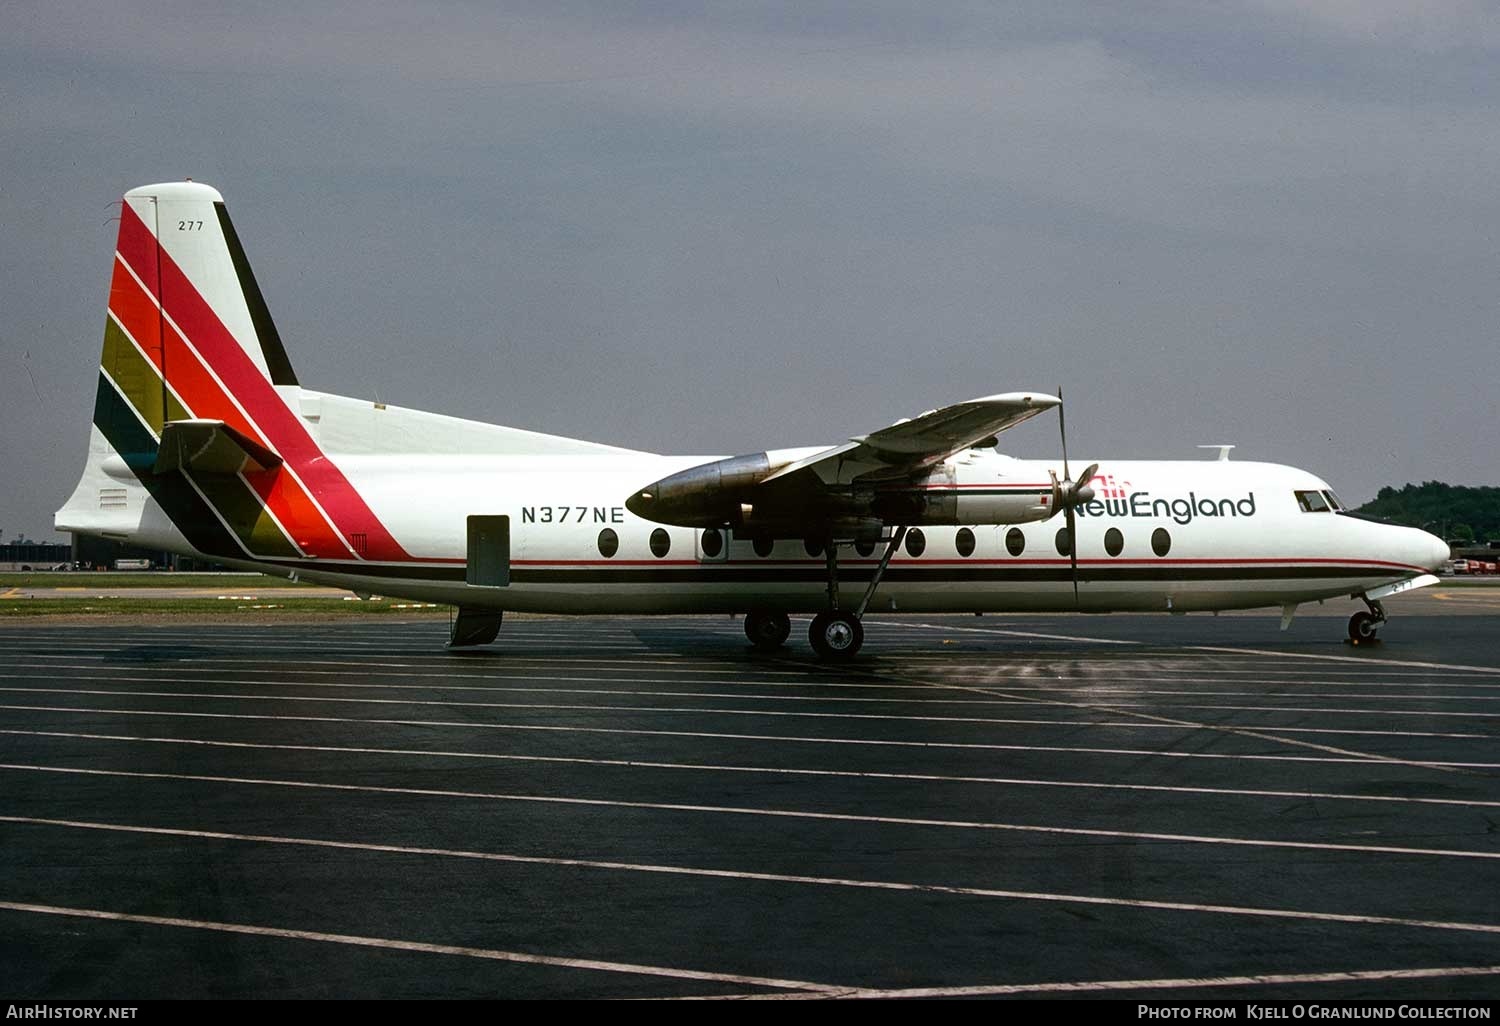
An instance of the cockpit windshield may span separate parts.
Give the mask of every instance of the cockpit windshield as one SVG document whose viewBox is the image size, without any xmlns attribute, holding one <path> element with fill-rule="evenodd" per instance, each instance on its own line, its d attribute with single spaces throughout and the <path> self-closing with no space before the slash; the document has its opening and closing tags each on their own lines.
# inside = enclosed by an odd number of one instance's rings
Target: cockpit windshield
<svg viewBox="0 0 1500 1026">
<path fill-rule="evenodd" d="M 1329 502 L 1324 498 L 1324 494 L 1315 490 L 1296 490 L 1295 496 L 1302 511 L 1307 512 L 1327 512 L 1331 510 Z"/>
</svg>

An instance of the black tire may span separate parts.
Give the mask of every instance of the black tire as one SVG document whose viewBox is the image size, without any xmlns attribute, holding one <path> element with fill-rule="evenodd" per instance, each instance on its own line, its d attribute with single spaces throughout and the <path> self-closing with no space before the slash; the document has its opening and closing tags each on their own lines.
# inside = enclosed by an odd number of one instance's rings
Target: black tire
<svg viewBox="0 0 1500 1026">
<path fill-rule="evenodd" d="M 863 629 L 859 619 L 845 611 L 823 612 L 815 617 L 809 629 L 809 642 L 820 658 L 832 661 L 841 661 L 851 659 L 856 655 L 863 643 Z"/>
<path fill-rule="evenodd" d="M 782 647 L 790 636 L 791 626 L 789 617 L 784 613 L 751 612 L 745 615 L 744 626 L 745 634 L 749 640 L 758 650 L 771 651 Z"/>
<path fill-rule="evenodd" d="M 1355 644 L 1366 643 L 1376 640 L 1376 635 L 1381 622 L 1371 613 L 1363 611 L 1351 615 L 1348 626 L 1349 637 Z"/>
</svg>

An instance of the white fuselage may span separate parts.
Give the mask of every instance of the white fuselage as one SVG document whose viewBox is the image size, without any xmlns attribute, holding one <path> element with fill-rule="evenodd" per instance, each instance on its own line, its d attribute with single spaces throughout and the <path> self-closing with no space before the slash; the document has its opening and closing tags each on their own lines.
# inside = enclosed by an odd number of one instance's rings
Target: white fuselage
<svg viewBox="0 0 1500 1026">
<path fill-rule="evenodd" d="M 702 530 L 643 521 L 624 508 L 624 499 L 643 483 L 716 457 L 628 455 L 557 456 L 348 456 L 338 464 L 413 559 L 400 564 L 300 559 L 236 564 L 373 593 L 485 608 L 558 613 L 816 611 L 828 606 L 825 557 L 800 539 L 777 539 L 769 550 L 729 531 L 717 555 L 706 554 Z M 1065 541 L 1058 545 L 1063 516 L 1016 526 L 916 527 L 892 560 L 871 609 L 931 612 L 1206 610 L 1267 606 L 1354 594 L 1432 570 L 1448 551 L 1426 533 L 1331 512 L 1305 512 L 1295 499 L 1297 490 L 1327 492 L 1325 482 L 1296 468 L 1248 462 L 1101 462 L 1095 500 L 1077 510 L 1077 601 Z M 465 583 L 465 520 L 471 514 L 509 516 L 511 582 L 505 587 L 472 587 Z M 1045 482 L 1057 462 L 1021 461 L 978 451 L 957 461 L 956 485 Z M 851 545 L 839 548 L 839 576 L 845 605 L 856 603 L 885 546 L 861 553 Z M 161 537 L 137 539 L 181 551 L 185 544 L 164 518 L 150 518 L 162 528 Z M 612 531 L 618 545 L 608 557 L 601 550 L 601 532 Z M 652 551 L 652 532 L 666 532 L 666 552 Z M 960 531 L 973 534 L 969 555 L 960 552 Z M 1118 555 L 1105 548 L 1109 532 L 1118 532 Z"/>
</svg>

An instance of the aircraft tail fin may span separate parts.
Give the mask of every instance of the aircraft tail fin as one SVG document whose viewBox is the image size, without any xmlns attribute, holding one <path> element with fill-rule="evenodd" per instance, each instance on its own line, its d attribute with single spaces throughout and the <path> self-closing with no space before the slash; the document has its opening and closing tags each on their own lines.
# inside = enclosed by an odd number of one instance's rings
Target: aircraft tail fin
<svg viewBox="0 0 1500 1026">
<path fill-rule="evenodd" d="M 135 188 L 123 197 L 111 280 L 89 456 L 83 479 L 55 521 L 60 530 L 99 534 L 179 551 L 184 548 L 224 559 L 405 559 L 406 554 L 333 461 L 329 460 L 295 408 L 301 389 L 219 192 L 205 185 L 182 181 Z"/>
<path fill-rule="evenodd" d="M 252 376 L 273 386 L 299 384 L 219 192 L 205 185 L 181 181 L 132 189 L 123 197 L 101 362 L 101 374 L 150 431 L 159 436 L 165 421 L 198 417 L 225 419 L 206 407 L 220 407 Z M 96 423 L 103 429 L 118 411 L 96 405 Z"/>
<path fill-rule="evenodd" d="M 151 547 L 250 562 L 304 559 L 397 562 L 411 559 L 345 472 L 363 456 L 454 452 L 474 454 L 602 454 L 623 452 L 613 447 L 308 392 L 300 386 L 220 193 L 204 184 L 182 181 L 134 188 L 123 197 L 110 287 L 89 454 L 83 478 L 54 521 L 59 530 L 112 537 Z"/>
</svg>

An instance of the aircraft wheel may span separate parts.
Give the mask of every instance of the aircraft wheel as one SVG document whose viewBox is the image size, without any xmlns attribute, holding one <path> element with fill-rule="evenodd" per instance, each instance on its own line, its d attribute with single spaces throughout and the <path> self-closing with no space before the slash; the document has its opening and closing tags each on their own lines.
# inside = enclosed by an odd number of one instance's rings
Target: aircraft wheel
<svg viewBox="0 0 1500 1026">
<path fill-rule="evenodd" d="M 1349 637 L 1356 644 L 1369 642 L 1375 640 L 1380 623 L 1372 613 L 1362 611 L 1356 613 L 1351 616 L 1348 627 Z"/>
<path fill-rule="evenodd" d="M 752 612 L 745 615 L 744 628 L 747 637 L 756 648 L 768 651 L 777 649 L 784 645 L 790 634 L 791 626 L 789 617 L 783 613 Z"/>
<path fill-rule="evenodd" d="M 859 651 L 863 641 L 863 628 L 858 618 L 843 610 L 818 614 L 812 622 L 809 632 L 809 643 L 820 657 L 827 660 L 850 660 Z"/>
</svg>

